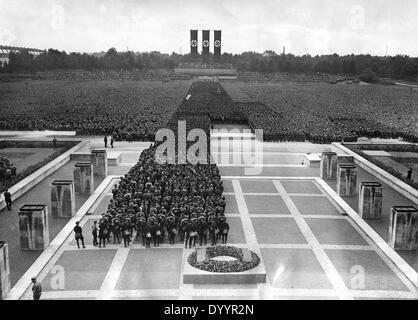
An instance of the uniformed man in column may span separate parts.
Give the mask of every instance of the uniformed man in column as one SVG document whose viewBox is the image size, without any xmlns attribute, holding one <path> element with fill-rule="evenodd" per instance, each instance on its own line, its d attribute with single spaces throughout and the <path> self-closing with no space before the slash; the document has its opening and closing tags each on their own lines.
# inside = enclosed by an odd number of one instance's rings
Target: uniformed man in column
<svg viewBox="0 0 418 320">
<path fill-rule="evenodd" d="M 37 281 L 35 277 L 34 276 L 31 280 L 33 285 L 32 284 L 33 300 L 40 300 L 42 292 L 42 287 L 40 283 L 38 282 Z"/>
</svg>

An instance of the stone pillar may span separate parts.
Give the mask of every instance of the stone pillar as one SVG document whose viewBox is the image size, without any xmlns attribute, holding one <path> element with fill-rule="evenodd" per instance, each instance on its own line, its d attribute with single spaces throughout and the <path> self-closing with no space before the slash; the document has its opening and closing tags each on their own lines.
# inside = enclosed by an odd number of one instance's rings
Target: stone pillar
<svg viewBox="0 0 418 320">
<path fill-rule="evenodd" d="M 381 184 L 376 182 L 361 182 L 359 194 L 359 214 L 362 218 L 367 219 L 377 219 L 381 218 L 382 206 L 382 200 L 383 188 Z"/>
<path fill-rule="evenodd" d="M 74 180 L 75 192 L 77 195 L 86 196 L 90 195 L 94 189 L 94 184 L 93 167 L 91 163 L 76 163 L 73 174 L 74 174 Z"/>
<path fill-rule="evenodd" d="M 22 250 L 44 250 L 48 246 L 49 242 L 48 210 L 46 205 L 29 204 L 22 206 L 19 210 L 19 219 L 20 241 L 20 245 Z"/>
<path fill-rule="evenodd" d="M 337 154 L 333 152 L 323 152 L 321 157 L 320 166 L 320 178 L 326 180 L 332 180 L 336 179 L 337 173 Z"/>
<path fill-rule="evenodd" d="M 104 179 L 107 175 L 107 154 L 106 150 L 93 150 L 92 152 L 91 161 L 93 165 L 93 169 L 94 175 L 95 178 Z"/>
<path fill-rule="evenodd" d="M 342 164 L 337 166 L 337 191 L 338 195 L 343 196 L 355 196 L 356 192 L 357 168 L 353 165 L 346 164 Z"/>
<path fill-rule="evenodd" d="M 395 250 L 414 250 L 418 249 L 418 209 L 412 206 L 396 206 L 391 208 L 391 212 L 389 230 L 389 245 Z"/>
<path fill-rule="evenodd" d="M 9 263 L 8 246 L 6 242 L 0 241 L 0 300 L 3 300 L 6 296 L 10 290 L 11 286 L 10 270 Z"/>
<path fill-rule="evenodd" d="M 51 195 L 51 209 L 52 217 L 58 217 L 71 218 L 75 213 L 75 197 L 74 184 L 72 180 L 56 180 L 52 182 Z"/>
</svg>

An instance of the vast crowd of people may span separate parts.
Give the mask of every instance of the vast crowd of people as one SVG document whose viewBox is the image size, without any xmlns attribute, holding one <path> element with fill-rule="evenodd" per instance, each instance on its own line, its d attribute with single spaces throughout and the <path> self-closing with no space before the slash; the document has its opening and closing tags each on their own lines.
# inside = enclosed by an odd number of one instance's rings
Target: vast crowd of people
<svg viewBox="0 0 418 320">
<path fill-rule="evenodd" d="M 116 184 L 112 190 L 113 196 L 106 212 L 102 214 L 102 219 L 93 225 L 93 244 L 101 247 L 110 242 L 119 243 L 129 246 L 131 242 L 136 240 L 146 247 L 157 246 L 164 242 L 174 244 L 179 241 L 184 242 L 185 247 L 191 248 L 197 245 L 215 245 L 220 242 L 227 243 L 229 227 L 225 215 L 225 199 L 222 195 L 223 187 L 218 168 L 215 164 L 180 165 L 176 164 L 160 164 L 155 161 L 155 155 L 156 145 L 142 152 L 137 164 Z"/>
<path fill-rule="evenodd" d="M 234 102 L 251 102 L 251 109 L 254 114 L 249 116 L 249 121 L 254 127 L 263 129 L 265 134 L 265 140 L 278 140 L 300 141 L 307 140 L 322 143 L 328 143 L 334 141 L 349 140 L 356 136 L 387 138 L 396 138 L 400 137 L 413 142 L 418 141 L 418 128 L 416 124 L 418 120 L 418 91 L 392 86 L 374 85 L 312 83 L 299 84 L 293 82 L 265 83 L 226 82 L 222 84 Z M 257 101 L 263 103 L 276 113 L 277 117 L 272 117 L 268 110 L 261 108 Z"/>
<path fill-rule="evenodd" d="M 154 81 L 30 81 L 26 82 L 5 82 L 0 87 L 0 108 L 2 112 L 0 116 L 0 130 L 60 130 L 75 131 L 80 135 L 94 135 L 113 134 L 116 140 L 125 140 L 130 134 L 133 140 L 152 140 L 157 130 L 164 127 L 181 102 L 190 86 L 190 81 L 173 81 L 165 83 Z"/>
<path fill-rule="evenodd" d="M 221 121 L 246 122 L 256 129 L 263 129 L 263 137 L 265 141 L 310 141 L 316 143 L 330 143 L 334 141 L 354 142 L 359 137 L 396 138 L 400 137 L 408 141 L 418 141 L 418 129 L 414 124 L 418 119 L 417 109 L 418 93 L 412 93 L 407 89 L 382 86 L 362 86 L 355 84 L 350 85 L 342 84 L 310 83 L 303 85 L 297 83 L 289 82 L 278 84 L 266 83 L 222 82 L 222 84 L 214 82 L 196 82 L 191 87 L 186 98 L 178 110 L 181 115 L 196 115 L 208 117 L 208 121 Z"/>
<path fill-rule="evenodd" d="M 153 141 L 155 133 L 161 128 L 167 127 L 176 129 L 178 120 L 188 120 L 188 125 L 208 130 L 211 121 L 220 121 L 247 122 L 254 128 L 264 130 L 264 141 L 310 141 L 318 143 L 329 143 L 333 141 L 355 141 L 358 136 L 389 138 L 401 137 L 412 142 L 418 141 L 418 130 L 415 124 L 418 120 L 418 91 L 379 85 L 311 83 L 300 84 L 292 82 L 268 83 L 222 82 L 194 82 L 190 87 L 190 81 L 172 81 L 168 82 L 148 81 L 53 81 L 33 81 L 4 83 L 0 89 L 1 101 L 0 129 L 11 130 L 73 130 L 82 135 L 113 135 L 116 140 L 144 140 Z"/>
</svg>

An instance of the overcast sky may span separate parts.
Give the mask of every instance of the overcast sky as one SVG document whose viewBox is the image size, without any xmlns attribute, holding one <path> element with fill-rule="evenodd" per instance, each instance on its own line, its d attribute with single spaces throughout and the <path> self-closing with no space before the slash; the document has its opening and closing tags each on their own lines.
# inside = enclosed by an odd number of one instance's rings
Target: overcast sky
<svg viewBox="0 0 418 320">
<path fill-rule="evenodd" d="M 149 51 L 156 50 L 167 53 L 178 52 L 186 53 L 190 51 L 189 41 L 189 29 L 222 29 L 222 51 L 234 53 L 271 50 L 280 52 L 285 45 L 286 51 L 298 55 L 307 53 L 312 55 L 333 53 L 344 54 L 352 54 L 367 53 L 385 56 L 387 45 L 389 55 L 402 54 L 418 57 L 418 0 L 214 0 L 32 0 L 0 0 L 0 44 L 40 48 L 54 48 L 71 52 L 92 52 L 105 51 L 112 46 L 118 50 Z M 202 36 L 199 32 L 199 43 Z"/>
</svg>

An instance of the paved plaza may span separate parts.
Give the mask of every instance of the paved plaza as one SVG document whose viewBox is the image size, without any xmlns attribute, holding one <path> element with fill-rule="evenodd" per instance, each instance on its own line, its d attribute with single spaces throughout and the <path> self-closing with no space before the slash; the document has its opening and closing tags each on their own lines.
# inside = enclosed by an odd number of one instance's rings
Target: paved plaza
<svg viewBox="0 0 418 320">
<path fill-rule="evenodd" d="M 183 279 L 184 265 L 193 249 L 185 249 L 179 241 L 174 245 L 164 244 L 157 248 L 145 249 L 141 243 L 135 242 L 127 248 L 122 245 L 112 243 L 103 248 L 93 247 L 90 231 L 92 223 L 100 218 L 111 198 L 110 190 L 121 174 L 134 164 L 139 154 L 133 154 L 128 149 L 120 166 L 112 168 L 107 178 L 101 182 L 98 188 L 100 192 L 91 197 L 89 207 L 80 217 L 85 237 L 86 249 L 78 249 L 72 233 L 59 233 L 57 237 L 61 242 L 49 259 L 38 258 L 31 270 L 40 270 L 38 277 L 43 287 L 43 299 L 371 299 L 414 299 L 418 298 L 415 286 L 375 242 L 345 211 L 351 208 L 357 211 L 357 198 L 345 199 L 349 205 L 348 209 L 341 206 L 345 203 L 335 192 L 335 182 L 326 182 L 319 178 L 319 168 L 301 165 L 305 149 L 312 151 L 316 147 L 310 144 L 276 144 L 269 148 L 268 166 L 260 175 L 248 177 L 243 174 L 243 167 L 220 166 L 227 201 L 226 216 L 231 228 L 227 243 L 239 247 L 246 247 L 259 254 L 267 274 L 267 282 L 258 284 L 184 284 Z M 384 205 L 384 213 L 392 204 L 404 201 L 394 192 L 387 191 L 390 195 Z M 374 228 L 386 241 L 387 231 L 383 226 Z M 20 299 L 31 299 L 30 289 L 28 285 Z M 316 146 L 318 152 L 327 151 L 327 146 Z M 360 180 L 371 178 L 360 174 Z M 37 186 L 24 197 L 36 191 Z M 22 197 L 19 201 L 28 201 Z M 74 218 L 67 223 L 74 223 Z M 66 226 L 71 229 L 73 225 Z"/>
</svg>

